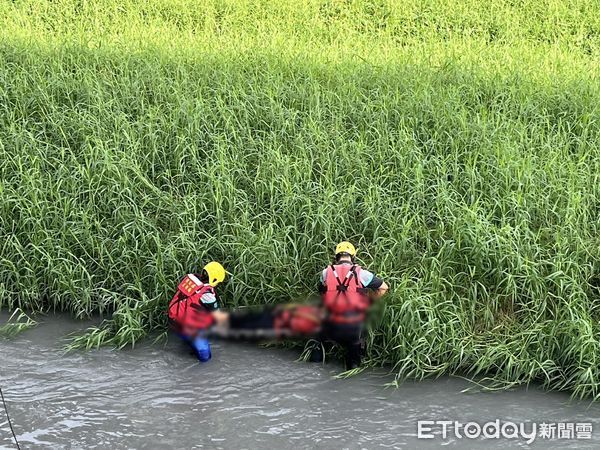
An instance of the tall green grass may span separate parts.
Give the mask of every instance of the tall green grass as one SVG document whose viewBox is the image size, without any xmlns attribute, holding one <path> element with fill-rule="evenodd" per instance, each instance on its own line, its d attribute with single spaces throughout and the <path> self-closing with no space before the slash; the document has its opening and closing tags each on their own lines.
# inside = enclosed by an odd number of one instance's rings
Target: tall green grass
<svg viewBox="0 0 600 450">
<path fill-rule="evenodd" d="M 540 381 L 549 388 L 569 390 L 581 398 L 600 395 L 600 306 L 600 85 L 598 80 L 600 4 L 593 1 L 307 1 L 69 1 L 2 2 L 0 10 L 0 307 L 30 311 L 65 310 L 80 318 L 101 312 L 109 321 L 75 342 L 83 346 L 130 344 L 165 325 L 164 308 L 180 276 L 212 258 L 222 261 L 233 275 L 223 288 L 227 306 L 287 301 L 308 296 L 336 241 L 347 238 L 358 244 L 361 262 L 381 274 L 392 286 L 381 323 L 370 332 L 369 363 L 392 365 L 399 380 L 453 373 L 485 375 L 501 386 Z"/>
</svg>

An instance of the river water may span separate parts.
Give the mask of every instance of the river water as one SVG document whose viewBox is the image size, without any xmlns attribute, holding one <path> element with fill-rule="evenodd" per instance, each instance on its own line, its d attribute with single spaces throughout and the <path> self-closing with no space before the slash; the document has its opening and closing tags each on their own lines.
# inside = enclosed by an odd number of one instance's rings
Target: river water
<svg viewBox="0 0 600 450">
<path fill-rule="evenodd" d="M 14 428 L 22 448 L 155 448 L 292 449 L 315 448 L 437 448 L 442 445 L 465 448 L 485 448 L 528 447 L 525 438 L 501 439 L 458 439 L 450 428 L 446 440 L 441 437 L 441 426 L 434 428 L 434 439 L 417 439 L 417 420 L 451 420 L 483 423 L 496 420 L 528 423 L 525 430 L 530 431 L 532 423 L 593 423 L 592 439 L 546 439 L 538 436 L 530 447 L 587 448 L 600 446 L 600 406 L 586 402 L 572 402 L 565 393 L 547 393 L 535 388 L 496 392 L 463 391 L 473 385 L 462 379 L 452 378 L 403 383 L 398 389 L 384 387 L 392 378 L 383 371 L 368 371 L 349 379 L 335 379 L 342 367 L 334 362 L 323 365 L 295 361 L 298 353 L 290 349 L 264 348 L 251 344 L 221 341 L 213 343 L 213 360 L 199 364 L 175 338 L 162 345 L 143 343 L 132 349 L 119 350 L 103 349 L 64 355 L 61 351 L 67 334 L 82 327 L 81 323 L 62 316 L 52 316 L 40 325 L 10 340 L 0 340 L 0 380 Z M 15 448 L 4 411 L 0 407 L 0 448 Z"/>
</svg>

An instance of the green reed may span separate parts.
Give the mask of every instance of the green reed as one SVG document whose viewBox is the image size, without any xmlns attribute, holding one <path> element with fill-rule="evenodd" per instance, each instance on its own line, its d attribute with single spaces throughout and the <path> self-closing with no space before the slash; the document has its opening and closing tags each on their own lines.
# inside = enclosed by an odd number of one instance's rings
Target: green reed
<svg viewBox="0 0 600 450">
<path fill-rule="evenodd" d="M 221 261 L 232 274 L 221 292 L 227 307 L 288 301 L 308 297 L 337 240 L 348 239 L 358 244 L 361 262 L 381 275 L 392 286 L 382 317 L 369 335 L 369 364 L 392 366 L 399 379 L 455 374 L 488 377 L 494 387 L 541 381 L 549 389 L 571 390 L 578 398 L 600 395 L 598 303 L 600 299 L 600 86 L 598 76 L 600 5 L 591 1 L 460 2 L 456 0 L 399 3 L 380 1 L 239 2 L 227 1 L 22 1 L 0 3 L 0 285 L 0 307 L 30 311 L 63 310 L 81 318 L 100 313 L 108 320 L 74 341 L 75 346 L 128 345 L 165 326 L 165 306 L 179 278 L 212 258 Z"/>
</svg>

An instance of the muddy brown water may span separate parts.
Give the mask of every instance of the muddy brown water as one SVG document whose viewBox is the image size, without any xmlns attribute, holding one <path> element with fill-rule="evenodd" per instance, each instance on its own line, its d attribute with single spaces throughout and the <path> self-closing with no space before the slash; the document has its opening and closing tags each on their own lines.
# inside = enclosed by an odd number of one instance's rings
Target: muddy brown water
<svg viewBox="0 0 600 450">
<path fill-rule="evenodd" d="M 133 349 L 118 350 L 102 349 L 63 355 L 62 348 L 67 334 L 82 327 L 82 323 L 63 316 L 46 317 L 42 324 L 10 340 L 0 340 L 0 380 L 14 428 L 22 448 L 75 449 L 179 448 L 244 449 L 437 448 L 443 445 L 464 448 L 490 448 L 523 447 L 590 448 L 600 446 L 600 405 L 571 401 L 566 393 L 546 392 L 533 387 L 496 392 L 482 392 L 465 380 L 447 377 L 419 382 L 405 382 L 398 389 L 385 387 L 393 378 L 383 370 L 368 371 L 349 379 L 335 379 L 341 368 L 335 361 L 324 365 L 299 362 L 297 351 L 233 342 L 213 342 L 213 360 L 199 364 L 174 337 L 162 346 L 145 341 Z M 538 424 L 538 435 L 530 446 L 524 438 L 460 439 L 450 431 L 444 440 L 439 426 L 433 430 L 434 439 L 418 439 L 417 420 L 445 420 L 483 423 L 496 420 Z M 539 425 L 544 423 L 593 423 L 591 439 L 547 439 L 539 436 Z M 0 448 L 15 448 L 4 410 L 0 407 Z M 2 314 L 0 324 L 8 315 Z"/>
</svg>

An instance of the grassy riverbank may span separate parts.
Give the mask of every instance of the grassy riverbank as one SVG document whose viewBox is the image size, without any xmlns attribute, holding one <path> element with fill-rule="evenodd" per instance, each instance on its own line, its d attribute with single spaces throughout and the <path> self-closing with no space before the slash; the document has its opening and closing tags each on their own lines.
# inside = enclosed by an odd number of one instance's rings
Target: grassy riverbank
<svg viewBox="0 0 600 450">
<path fill-rule="evenodd" d="M 387 279 L 393 288 L 381 323 L 370 336 L 370 363 L 391 363 L 400 378 L 453 373 L 488 374 L 507 384 L 541 380 L 548 388 L 573 390 L 580 397 L 600 394 L 600 345 L 598 324 L 600 297 L 600 86 L 597 73 L 600 53 L 600 5 L 592 1 L 446 1 L 408 2 L 309 1 L 302 5 L 287 0 L 256 2 L 199 1 L 95 2 L 0 2 L 0 296 L 0 307 L 33 310 L 60 309 L 81 317 L 100 311 L 113 319 L 78 342 L 85 345 L 126 345 L 165 325 L 163 310 L 179 276 L 211 258 L 221 260 L 233 275 L 222 292 L 228 306 L 286 301 L 307 296 L 336 242 L 345 237 L 359 244 L 361 261 Z"/>
</svg>

